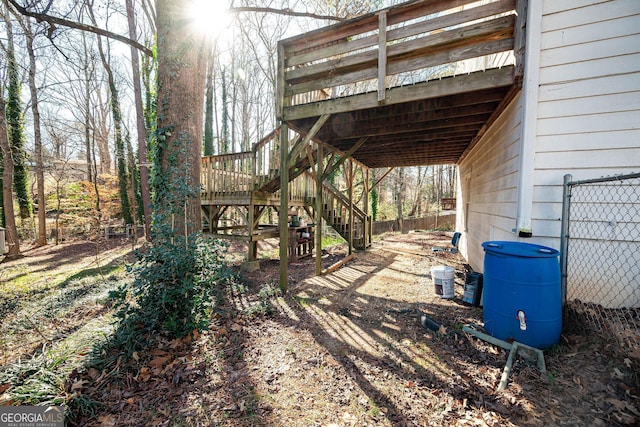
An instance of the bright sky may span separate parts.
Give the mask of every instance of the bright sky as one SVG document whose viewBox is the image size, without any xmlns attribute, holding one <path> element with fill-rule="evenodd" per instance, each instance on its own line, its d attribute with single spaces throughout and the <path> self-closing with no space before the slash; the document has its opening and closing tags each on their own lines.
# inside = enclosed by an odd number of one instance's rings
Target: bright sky
<svg viewBox="0 0 640 427">
<path fill-rule="evenodd" d="M 231 22 L 231 18 L 227 11 L 229 5 L 227 0 L 192 0 L 192 5 L 189 11 L 189 18 L 197 30 L 201 32 L 209 35 L 214 38 L 223 37 Z"/>
</svg>

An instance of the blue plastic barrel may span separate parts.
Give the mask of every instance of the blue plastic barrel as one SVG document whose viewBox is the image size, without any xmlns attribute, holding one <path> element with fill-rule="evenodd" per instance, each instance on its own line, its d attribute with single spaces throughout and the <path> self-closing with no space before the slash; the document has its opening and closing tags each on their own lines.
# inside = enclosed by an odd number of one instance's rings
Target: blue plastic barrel
<svg viewBox="0 0 640 427">
<path fill-rule="evenodd" d="M 562 307 L 559 263 L 557 250 L 543 246 L 528 243 L 497 241 L 489 241 L 482 244 L 485 251 L 484 264 L 484 326 L 487 333 L 499 339 L 510 342 L 515 341 L 541 349 L 549 348 L 559 341 L 562 328 Z"/>
</svg>

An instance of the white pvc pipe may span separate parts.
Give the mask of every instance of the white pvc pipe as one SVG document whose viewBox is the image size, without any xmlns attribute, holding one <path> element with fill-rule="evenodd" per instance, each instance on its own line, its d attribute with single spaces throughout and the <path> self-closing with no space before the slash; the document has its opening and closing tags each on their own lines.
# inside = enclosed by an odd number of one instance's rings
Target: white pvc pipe
<svg viewBox="0 0 640 427">
<path fill-rule="evenodd" d="M 520 169 L 518 191 L 516 229 L 514 230 L 517 236 L 528 237 L 532 236 L 532 220 L 533 198 L 537 125 L 537 111 L 540 61 L 540 47 L 542 12 L 542 1 L 530 1 L 527 8 L 526 38 L 525 61 L 523 88 L 522 114 L 520 142 L 519 171 Z"/>
</svg>

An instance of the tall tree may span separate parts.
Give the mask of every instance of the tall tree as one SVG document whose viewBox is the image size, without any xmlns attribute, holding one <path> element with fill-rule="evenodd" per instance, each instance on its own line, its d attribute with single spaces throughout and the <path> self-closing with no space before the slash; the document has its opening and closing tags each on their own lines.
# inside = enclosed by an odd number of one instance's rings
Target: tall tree
<svg viewBox="0 0 640 427">
<path fill-rule="evenodd" d="M 99 54 L 108 78 L 108 83 L 111 101 L 110 103 L 114 127 L 114 136 L 116 152 L 116 161 L 118 180 L 119 193 L 123 219 L 126 224 L 133 224 L 134 220 L 131 210 L 131 201 L 129 195 L 129 177 L 127 167 L 125 148 L 125 143 L 123 135 L 123 122 L 120 102 L 118 90 L 116 84 L 114 73 L 104 48 L 101 37 L 98 36 L 97 41 Z M 96 25 L 96 20 L 91 5 L 88 9 L 88 11 L 94 25 Z M 107 42 L 107 49 L 110 44 Z"/>
<path fill-rule="evenodd" d="M 205 89 L 207 53 L 204 48 L 204 36 L 194 33 L 184 14 L 191 2 L 187 0 L 158 0 L 156 4 L 157 9 L 158 77 L 158 94 L 157 139 L 154 163 L 154 194 L 158 226 L 174 235 L 188 237 L 201 230 L 200 203 L 200 162 L 203 126 L 204 88 Z"/>
<path fill-rule="evenodd" d="M 28 170 L 26 166 L 26 160 L 24 126 L 24 116 L 21 104 L 21 83 L 19 69 L 16 56 L 12 23 L 9 14 L 5 13 L 4 15 L 7 38 L 8 93 L 8 98 L 6 106 L 6 116 L 9 139 L 13 161 L 13 173 L 14 175 L 13 184 L 20 210 L 20 216 L 23 220 L 31 216 L 31 203 L 28 191 Z"/>
<path fill-rule="evenodd" d="M 8 245 L 8 256 L 12 257 L 20 254 L 20 248 L 13 206 L 12 184 L 13 182 L 13 162 L 11 148 L 9 143 L 6 116 L 6 110 L 3 92 L 0 86 L 0 150 L 3 162 L 2 190 L 4 205 L 3 213 L 6 226 L 6 238 Z"/>
<path fill-rule="evenodd" d="M 25 34 L 27 51 L 29 58 L 29 68 L 28 79 L 30 92 L 31 108 L 33 123 L 34 152 L 36 179 L 38 210 L 38 229 L 37 246 L 45 246 L 47 243 L 46 212 L 46 205 L 44 173 L 43 150 L 41 126 L 41 119 L 39 107 L 39 100 L 38 89 L 36 83 L 36 58 L 34 48 L 34 33 L 32 28 L 30 19 L 26 17 L 17 16 Z"/>
<path fill-rule="evenodd" d="M 150 239 L 151 213 L 151 200 L 149 186 L 149 172 L 147 159 L 146 134 L 142 96 L 140 65 L 138 50 L 131 45 L 132 75 L 133 79 L 137 134 L 138 150 L 138 163 L 139 167 L 137 173 L 134 165 L 131 166 L 132 172 L 132 178 L 135 185 L 136 179 L 136 174 L 139 173 L 140 199 L 138 207 L 142 209 L 145 227 L 145 235 Z M 133 4 L 133 0 L 126 0 L 126 7 L 128 22 L 129 37 L 133 40 L 137 39 L 135 12 Z M 134 192 L 136 187 L 134 184 Z"/>
<path fill-rule="evenodd" d="M 215 102 L 214 97 L 214 74 L 215 70 L 214 65 L 214 52 L 212 48 L 211 56 L 209 57 L 207 71 L 206 91 L 205 100 L 205 125 L 204 130 L 203 153 L 206 156 L 210 156 L 214 154 L 214 135 L 213 131 L 214 123 L 214 106 Z"/>
<path fill-rule="evenodd" d="M 227 74 L 226 69 L 222 69 L 222 127 L 221 132 L 222 134 L 219 139 L 220 143 L 219 153 L 221 154 L 229 152 L 230 146 L 229 124 L 230 118 L 229 112 L 228 97 L 228 85 L 226 75 Z"/>
<path fill-rule="evenodd" d="M 84 87 L 84 122 L 83 120 L 87 168 L 87 181 L 94 182 L 94 176 L 97 166 L 93 162 L 93 153 L 95 149 L 92 143 L 93 139 L 91 129 L 91 84 L 95 71 L 94 62 L 89 60 L 89 52 L 86 34 L 84 32 L 81 34 L 83 49 L 82 53 L 84 66 L 82 68 L 84 80 L 83 79 Z"/>
</svg>

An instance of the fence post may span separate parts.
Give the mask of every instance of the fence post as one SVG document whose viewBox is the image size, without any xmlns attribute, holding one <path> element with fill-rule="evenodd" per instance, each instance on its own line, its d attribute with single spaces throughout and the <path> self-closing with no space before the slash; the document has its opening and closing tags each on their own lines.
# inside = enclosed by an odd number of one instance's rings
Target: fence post
<svg viewBox="0 0 640 427">
<path fill-rule="evenodd" d="M 568 251 L 569 229 L 570 200 L 571 198 L 571 188 L 572 174 L 564 174 L 563 191 L 562 218 L 561 225 L 560 260 L 561 282 L 561 298 L 563 307 L 566 303 L 567 291 L 567 259 Z"/>
<path fill-rule="evenodd" d="M 8 252 L 7 247 L 5 241 L 5 229 L 1 227 L 0 228 L 0 257 L 4 255 L 4 254 Z"/>
</svg>

